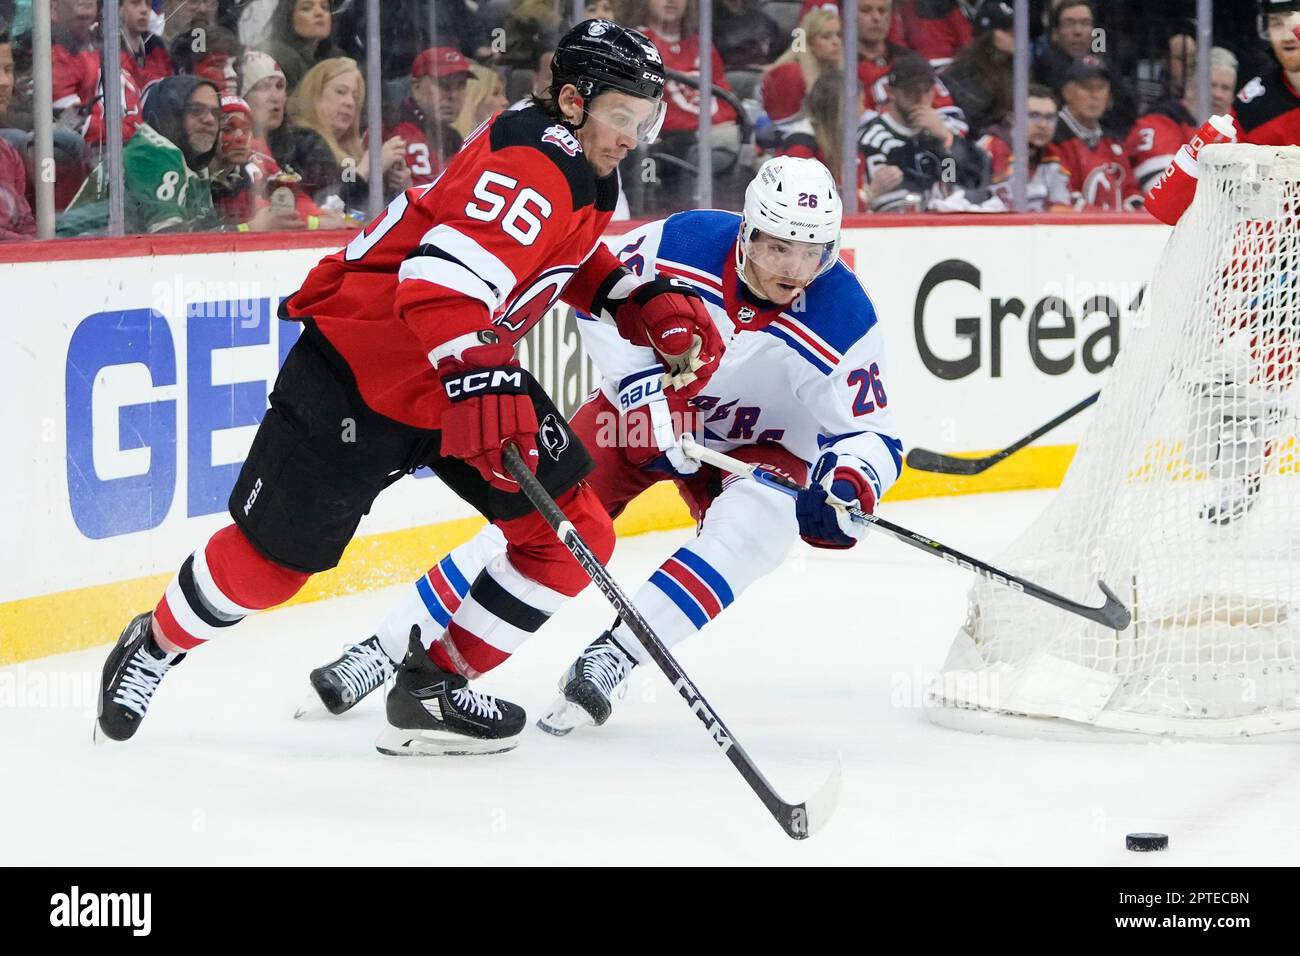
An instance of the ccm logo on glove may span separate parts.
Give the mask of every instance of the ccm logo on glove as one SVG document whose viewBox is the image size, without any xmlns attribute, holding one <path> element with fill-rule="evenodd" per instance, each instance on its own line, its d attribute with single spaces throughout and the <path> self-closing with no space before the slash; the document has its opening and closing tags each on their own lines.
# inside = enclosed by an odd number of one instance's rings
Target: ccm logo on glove
<svg viewBox="0 0 1300 956">
<path fill-rule="evenodd" d="M 450 399 L 455 400 L 475 394 L 488 393 L 526 394 L 527 390 L 521 369 L 507 368 L 486 369 L 450 375 L 443 379 L 446 392 Z"/>
</svg>

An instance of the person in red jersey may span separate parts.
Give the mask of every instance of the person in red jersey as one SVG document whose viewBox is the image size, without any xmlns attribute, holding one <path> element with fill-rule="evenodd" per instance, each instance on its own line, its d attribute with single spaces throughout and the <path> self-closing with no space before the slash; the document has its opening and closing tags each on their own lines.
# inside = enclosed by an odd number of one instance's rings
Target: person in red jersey
<svg viewBox="0 0 1300 956">
<path fill-rule="evenodd" d="M 1241 88 L 1234 103 L 1233 114 L 1240 142 L 1279 146 L 1300 144 L 1300 42 L 1292 28 L 1292 15 L 1300 12 L 1300 0 L 1260 0 L 1261 32 L 1267 36 L 1276 62 L 1275 68 L 1248 80 Z"/>
<path fill-rule="evenodd" d="M 1063 89 L 1066 106 L 1060 114 L 1055 144 L 1062 166 L 1070 175 L 1070 188 L 1075 198 L 1075 207 L 1080 210 L 1119 211 L 1135 209 L 1141 205 L 1142 197 L 1120 140 L 1108 134 L 1101 124 L 1101 118 L 1108 108 L 1111 92 L 1111 71 L 1099 57 L 1087 56 L 1077 61 L 1067 74 Z"/>
<path fill-rule="evenodd" d="M 401 103 L 396 124 L 385 132 L 384 140 L 397 136 L 405 142 L 406 158 L 414 185 L 430 184 L 443 170 L 447 162 L 461 147 L 462 137 L 451 125 L 461 112 L 471 71 L 471 64 L 458 50 L 448 47 L 426 49 L 415 58 L 411 72 L 411 92 Z"/>
<path fill-rule="evenodd" d="M 1194 82 L 1188 82 L 1181 96 L 1167 98 L 1138 120 L 1125 141 L 1125 151 L 1141 190 L 1145 194 L 1162 175 L 1182 146 L 1191 139 L 1200 125 L 1197 121 L 1197 88 Z M 1211 50 L 1211 114 L 1216 116 L 1230 111 L 1235 88 L 1236 60 L 1230 52 L 1221 48 Z"/>
<path fill-rule="evenodd" d="M 119 7 L 122 49 L 120 55 L 123 72 L 127 72 L 142 94 L 147 94 L 149 85 L 175 73 L 165 41 L 151 32 L 152 7 L 150 0 L 121 0 Z"/>
<path fill-rule="evenodd" d="M 859 32 L 858 70 L 865 96 L 866 112 L 863 117 L 864 124 L 887 110 L 890 104 L 889 78 L 897 56 L 910 52 L 908 48 L 896 41 L 897 32 L 893 28 L 893 12 L 896 5 L 890 0 L 859 0 L 858 28 Z M 951 95 L 942 82 L 936 78 L 933 94 L 933 105 L 942 117 L 945 124 L 954 136 L 964 136 L 970 131 L 965 116 L 955 104 Z"/>
<path fill-rule="evenodd" d="M 314 573 L 334 567 L 376 496 L 404 474 L 426 466 L 499 528 L 509 548 L 474 580 L 470 598 L 431 655 L 415 647 L 388 700 L 388 719 L 403 744 L 394 753 L 492 753 L 513 748 L 526 719 L 522 708 L 466 686 L 500 660 L 483 652 L 506 631 L 532 632 L 590 580 L 521 491 L 503 461 L 512 445 L 600 560 L 608 560 L 615 539 L 610 517 L 584 479 L 593 466 L 590 455 L 536 380 L 519 366 L 512 346 L 560 297 L 664 358 L 669 387 L 688 397 L 702 388 L 722 356 L 722 340 L 700 297 L 679 279 L 639 280 L 599 241 L 616 208 L 619 163 L 636 144 L 654 140 L 663 117 L 661 56 L 646 36 L 608 21 L 587 20 L 568 31 L 555 52 L 550 93 L 524 109 L 501 114 L 475 132 L 435 184 L 405 190 L 345 248 L 323 259 L 280 307 L 281 316 L 306 326 L 280 369 L 266 412 L 229 498 L 233 524 L 220 530 L 185 561 L 154 609 L 129 622 L 103 668 L 97 737 L 125 741 L 135 734 L 161 680 L 188 652 L 225 633 L 246 615 L 290 599 Z"/>
</svg>

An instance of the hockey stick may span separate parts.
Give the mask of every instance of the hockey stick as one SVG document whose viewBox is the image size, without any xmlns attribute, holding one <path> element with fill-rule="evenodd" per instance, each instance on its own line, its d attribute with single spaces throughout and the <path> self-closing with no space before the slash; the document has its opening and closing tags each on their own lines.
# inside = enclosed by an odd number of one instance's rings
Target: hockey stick
<svg viewBox="0 0 1300 956">
<path fill-rule="evenodd" d="M 1117 631 L 1125 630 L 1131 622 L 1131 613 L 1104 582 L 1099 580 L 1097 584 L 1107 599 L 1102 607 L 1095 608 L 1077 602 L 950 548 L 939 542 L 892 523 L 876 515 L 851 507 L 846 509 L 853 518 L 876 527 L 892 535 L 895 539 L 980 575 L 992 581 Z M 701 446 L 688 434 L 682 437 L 682 447 L 687 456 L 738 475 L 751 478 L 794 497 L 803 489 L 800 485 L 758 465 L 750 464 Z"/>
<path fill-rule="evenodd" d="M 788 835 L 795 839 L 805 839 L 822 827 L 833 813 L 838 800 L 842 772 L 838 757 L 830 774 L 813 796 L 802 803 L 793 804 L 783 801 L 720 718 L 696 688 L 635 606 L 624 594 L 603 564 L 590 549 L 553 499 L 523 461 L 514 445 L 509 443 L 504 450 L 504 463 L 530 501 L 612 605 L 685 702 L 700 720 L 715 742 Z"/>
<path fill-rule="evenodd" d="M 912 449 L 906 456 L 906 463 L 911 468 L 922 471 L 967 476 L 979 474 L 1018 451 L 1070 419 L 1096 402 L 1101 394 L 1099 390 L 1014 443 L 987 457 L 973 459 L 959 458 L 921 448 Z"/>
</svg>

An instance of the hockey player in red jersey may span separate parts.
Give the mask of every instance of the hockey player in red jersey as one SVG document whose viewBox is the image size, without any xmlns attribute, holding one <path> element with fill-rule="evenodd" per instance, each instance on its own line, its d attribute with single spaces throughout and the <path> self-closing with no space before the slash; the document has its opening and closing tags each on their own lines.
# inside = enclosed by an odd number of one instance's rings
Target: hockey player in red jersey
<svg viewBox="0 0 1300 956">
<path fill-rule="evenodd" d="M 480 650 L 498 628 L 533 631 L 589 581 L 508 475 L 501 456 L 512 443 L 602 561 L 614 545 L 611 520 L 585 480 L 593 461 L 538 383 L 515 362 L 512 345 L 561 297 L 659 355 L 685 396 L 702 386 L 721 357 L 721 339 L 698 294 L 679 281 L 638 279 L 599 241 L 619 196 L 617 165 L 634 145 L 654 140 L 662 120 L 664 75 L 658 51 L 645 36 L 605 20 L 588 20 L 571 29 L 556 48 L 550 92 L 525 109 L 501 114 L 474 132 L 438 182 L 406 191 L 344 249 L 323 259 L 281 307 L 282 317 L 303 322 L 305 330 L 287 357 L 229 502 L 233 521 L 187 558 L 154 610 L 137 616 L 123 631 L 104 668 L 96 735 L 122 741 L 135 734 L 162 679 L 189 651 L 226 632 L 246 615 L 286 601 L 316 572 L 334 567 L 376 495 L 407 473 L 425 465 L 501 530 L 508 553 L 474 581 L 474 600 L 448 628 L 449 638 L 398 683 L 389 699 L 388 720 L 408 746 L 398 752 L 494 752 L 511 749 L 526 719 L 520 707 L 469 688 L 466 681 L 486 670 Z"/>
<path fill-rule="evenodd" d="M 1260 0 L 1260 30 L 1269 40 L 1276 62 L 1276 68 L 1251 79 L 1241 87 L 1234 105 L 1234 117 L 1240 142 L 1262 145 L 1288 146 L 1300 144 L 1300 39 L 1293 30 L 1298 22 L 1293 15 L 1300 12 L 1300 0 Z"/>
</svg>

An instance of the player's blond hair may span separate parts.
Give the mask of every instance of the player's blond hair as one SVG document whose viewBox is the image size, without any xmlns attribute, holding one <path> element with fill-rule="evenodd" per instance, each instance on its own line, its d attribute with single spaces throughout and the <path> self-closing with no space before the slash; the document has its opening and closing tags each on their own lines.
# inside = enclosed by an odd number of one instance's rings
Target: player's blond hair
<svg viewBox="0 0 1300 956">
<path fill-rule="evenodd" d="M 288 111 L 292 123 L 313 129 L 326 141 L 337 163 L 342 165 L 346 162 L 356 163 L 361 160 L 364 150 L 360 129 L 361 118 L 364 112 L 366 91 L 364 78 L 355 60 L 347 57 L 337 57 L 323 60 L 308 71 L 289 100 Z M 351 127 L 341 136 L 336 135 L 319 115 L 319 101 L 325 89 L 333 80 L 349 73 L 356 75 L 358 86 L 357 102 Z"/>
</svg>

